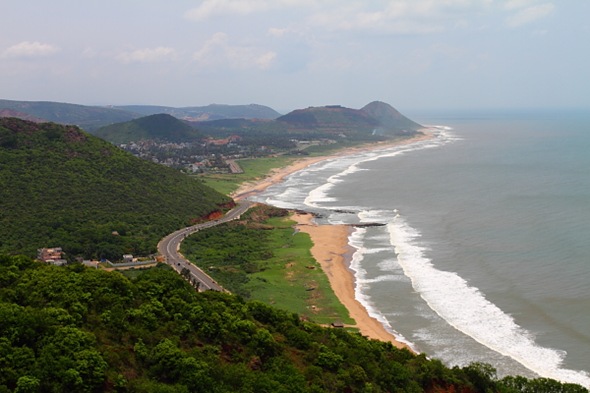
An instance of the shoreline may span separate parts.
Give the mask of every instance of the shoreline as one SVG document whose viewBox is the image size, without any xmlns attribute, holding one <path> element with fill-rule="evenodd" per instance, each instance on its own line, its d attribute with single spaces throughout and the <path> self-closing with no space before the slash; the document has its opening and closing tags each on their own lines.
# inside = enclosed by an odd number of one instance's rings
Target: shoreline
<svg viewBox="0 0 590 393">
<path fill-rule="evenodd" d="M 344 225 L 317 225 L 313 220 L 313 214 L 304 212 L 295 212 L 291 218 L 297 223 L 295 228 L 309 235 L 313 243 L 310 251 L 328 278 L 332 289 L 340 301 L 347 309 L 351 318 L 355 320 L 356 325 L 352 326 L 358 329 L 362 335 L 385 342 L 389 342 L 399 348 L 405 348 L 414 352 L 410 346 L 396 339 L 395 335 L 388 331 L 381 322 L 370 316 L 366 308 L 356 299 L 355 292 L 356 283 L 354 275 L 350 268 L 350 256 L 353 249 L 349 244 L 349 237 L 351 233 L 351 227 Z M 421 130 L 422 134 L 411 138 L 387 142 L 383 142 L 343 149 L 329 155 L 300 159 L 285 167 L 274 170 L 267 176 L 259 181 L 243 183 L 231 196 L 236 201 L 262 192 L 271 185 L 281 182 L 285 177 L 319 162 L 352 154 L 408 144 L 433 138 L 433 134 L 429 129 Z"/>
<path fill-rule="evenodd" d="M 367 310 L 355 297 L 355 277 L 349 267 L 351 262 L 345 257 L 352 251 L 352 247 L 348 244 L 348 239 L 351 232 L 351 227 L 346 225 L 317 225 L 313 220 L 314 216 L 310 213 L 296 212 L 291 217 L 297 224 L 295 225 L 298 230 L 309 235 L 313 243 L 311 254 L 317 261 L 328 278 L 332 289 L 339 300 L 347 309 L 350 317 L 355 321 L 356 325 L 346 325 L 346 327 L 357 328 L 362 335 L 369 338 L 391 343 L 398 348 L 405 348 L 412 351 L 408 345 L 398 340 L 376 319 L 370 316 Z"/>
<path fill-rule="evenodd" d="M 268 175 L 258 181 L 250 182 L 246 182 L 239 186 L 238 189 L 229 195 L 235 200 L 239 200 L 262 192 L 267 188 L 272 185 L 282 181 L 287 176 L 304 169 L 313 164 L 323 161 L 362 152 L 381 149 L 408 144 L 433 138 L 433 134 L 431 129 L 422 129 L 421 134 L 411 138 L 383 142 L 379 142 L 353 147 L 345 148 L 324 156 L 308 157 L 299 159 L 285 167 L 273 169 Z"/>
</svg>

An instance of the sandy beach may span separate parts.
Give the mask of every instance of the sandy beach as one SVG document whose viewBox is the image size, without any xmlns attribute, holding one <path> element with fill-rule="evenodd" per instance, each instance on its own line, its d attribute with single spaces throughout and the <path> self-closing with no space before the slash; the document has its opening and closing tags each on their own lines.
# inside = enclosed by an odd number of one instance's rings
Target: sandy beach
<svg viewBox="0 0 590 393">
<path fill-rule="evenodd" d="M 370 338 L 390 342 L 398 348 L 408 348 L 408 346 L 396 340 L 394 336 L 386 330 L 380 322 L 369 316 L 367 311 L 355 297 L 355 285 L 353 273 L 349 269 L 346 256 L 351 250 L 347 240 L 352 228 L 345 225 L 315 225 L 312 214 L 297 212 L 292 217 L 297 223 L 296 227 L 302 232 L 309 234 L 314 244 L 311 250 L 312 255 L 318 262 L 327 276 L 334 292 L 340 301 L 347 309 L 350 315 L 357 323 L 351 327 L 356 327 L 361 334 Z"/>
<path fill-rule="evenodd" d="M 355 326 L 363 335 L 373 339 L 390 342 L 397 347 L 410 349 L 407 345 L 396 340 L 394 336 L 377 320 L 371 317 L 367 311 L 355 297 L 355 283 L 353 274 L 349 267 L 349 261 L 345 258 L 352 251 L 347 241 L 352 228 L 345 225 L 316 225 L 311 214 L 297 212 L 292 215 L 298 229 L 303 232 L 309 234 L 314 245 L 311 250 L 312 255 L 318 262 L 328 277 L 331 287 L 340 301 L 348 310 L 350 315 L 356 322 Z M 341 150 L 335 154 L 326 156 L 306 158 L 301 159 L 286 167 L 275 170 L 266 177 L 256 182 L 243 183 L 231 197 L 237 200 L 249 197 L 263 191 L 268 187 L 283 180 L 287 176 L 308 166 L 327 159 L 348 155 L 363 151 L 383 148 L 425 140 L 433 137 L 430 132 L 426 131 L 421 135 L 414 138 L 383 143 L 379 143 Z"/>
</svg>

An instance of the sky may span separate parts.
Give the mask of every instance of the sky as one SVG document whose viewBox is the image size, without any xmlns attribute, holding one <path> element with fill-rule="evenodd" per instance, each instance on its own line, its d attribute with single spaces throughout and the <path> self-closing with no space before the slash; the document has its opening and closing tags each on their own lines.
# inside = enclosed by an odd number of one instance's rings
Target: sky
<svg viewBox="0 0 590 393">
<path fill-rule="evenodd" d="M 88 105 L 133 105 L 197 106 L 211 104 L 262 104 L 283 112 L 311 106 L 336 105 L 359 108 L 374 100 L 385 101 L 398 109 L 417 110 L 532 108 L 590 108 L 590 0 L 201 0 L 0 0 L 0 99 L 67 102 Z"/>
</svg>

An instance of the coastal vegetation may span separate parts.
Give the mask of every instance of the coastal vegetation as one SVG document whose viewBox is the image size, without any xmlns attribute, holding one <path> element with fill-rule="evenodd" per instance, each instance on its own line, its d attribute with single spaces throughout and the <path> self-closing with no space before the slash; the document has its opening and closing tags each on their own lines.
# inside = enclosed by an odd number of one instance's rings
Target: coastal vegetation
<svg viewBox="0 0 590 393">
<path fill-rule="evenodd" d="M 304 318 L 318 323 L 329 324 L 335 322 L 354 324 L 347 311 L 335 296 L 325 274 L 310 253 L 312 245 L 309 235 L 293 230 L 294 221 L 290 220 L 288 211 L 264 205 L 251 209 L 238 221 L 234 221 L 195 233 L 183 241 L 181 248 L 181 252 L 216 280 L 223 287 L 247 300 L 259 300 L 297 314 Z"/>
<path fill-rule="evenodd" d="M 211 174 L 197 175 L 197 178 L 202 180 L 208 186 L 223 194 L 229 195 L 238 189 L 239 186 L 244 183 L 254 182 L 260 180 L 269 174 L 274 169 L 284 167 L 296 160 L 298 158 L 288 155 L 280 155 L 282 156 L 252 158 L 239 160 L 238 163 L 244 173 L 232 174 Z"/>
<path fill-rule="evenodd" d="M 197 181 L 169 168 L 139 159 L 73 126 L 63 126 L 52 123 L 39 124 L 12 118 L 0 119 L 0 252 L 36 255 L 36 249 L 44 247 L 60 247 L 71 257 L 119 259 L 124 254 L 146 255 L 154 252 L 160 238 L 176 229 L 207 218 L 210 214 L 218 212 L 231 205 L 232 200 Z"/>
<path fill-rule="evenodd" d="M 484 364 L 447 368 L 439 361 L 398 349 L 389 343 L 368 339 L 341 329 L 326 328 L 304 321 L 296 314 L 278 309 L 258 301 L 247 301 L 237 296 L 210 291 L 198 293 L 180 276 L 164 265 L 141 272 L 130 279 L 118 272 L 106 272 L 74 264 L 67 267 L 47 266 L 23 256 L 0 256 L 0 392 L 269 392 L 537 392 L 587 393 L 583 387 L 545 379 L 529 379 L 518 377 L 497 378 L 494 369 Z"/>
<path fill-rule="evenodd" d="M 510 393 L 539 392 L 588 393 L 583 387 L 545 378 L 533 379 L 511 376 L 499 379 L 491 365 L 475 363 L 464 367 L 447 368 L 440 361 L 395 348 L 389 343 L 370 340 L 350 330 L 318 326 L 338 320 L 349 324 L 348 314 L 329 289 L 327 279 L 309 253 L 311 242 L 307 235 L 294 232 L 286 211 L 267 206 L 252 210 L 239 220 L 199 232 L 185 240 L 182 251 L 234 293 L 200 292 L 163 263 L 147 270 L 131 270 L 125 274 L 87 268 L 75 262 L 73 256 L 115 259 L 126 253 L 141 254 L 153 252 L 159 238 L 179 227 L 216 217 L 233 203 L 230 198 L 177 171 L 139 159 L 73 126 L 31 122 L 9 118 L 0 120 L 0 392 L 200 392 L 491 392 Z M 72 263 L 64 268 L 32 261 L 37 247 L 61 246 Z M 235 182 L 257 177 L 293 158 L 284 157 L 242 162 L 246 174 Z"/>
</svg>

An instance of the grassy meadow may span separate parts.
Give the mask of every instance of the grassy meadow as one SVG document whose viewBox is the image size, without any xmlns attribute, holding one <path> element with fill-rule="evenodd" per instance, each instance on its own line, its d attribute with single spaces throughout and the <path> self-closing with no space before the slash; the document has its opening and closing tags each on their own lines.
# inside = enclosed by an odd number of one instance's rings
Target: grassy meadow
<svg viewBox="0 0 590 393">
<path fill-rule="evenodd" d="M 290 219 L 286 211 L 268 206 L 260 206 L 250 211 L 242 221 L 232 222 L 192 234 L 183 242 L 181 251 L 187 258 L 200 267 L 228 290 L 247 299 L 259 300 L 285 310 L 296 313 L 314 322 L 327 324 L 337 321 L 354 324 L 346 309 L 338 300 L 331 288 L 327 277 L 309 251 L 313 243 L 308 235 L 294 230 L 293 226 L 295 222 Z"/>
</svg>

